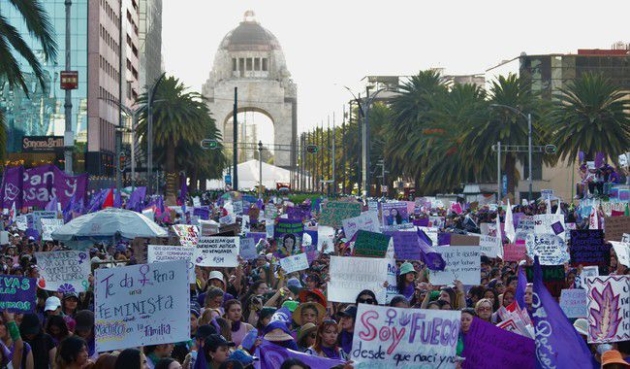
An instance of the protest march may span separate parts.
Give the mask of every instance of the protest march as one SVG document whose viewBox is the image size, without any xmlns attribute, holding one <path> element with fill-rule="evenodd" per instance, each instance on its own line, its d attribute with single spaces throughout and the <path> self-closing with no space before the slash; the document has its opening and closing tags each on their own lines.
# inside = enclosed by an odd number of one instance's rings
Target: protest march
<svg viewBox="0 0 630 369">
<path fill-rule="evenodd" d="M 2 185 L 2 207 L 0 299 L 0 368 L 262 368 L 440 368 L 630 368 L 630 210 L 627 198 L 585 198 L 575 204 L 548 197 L 521 204 L 455 201 L 431 197 L 408 199 L 361 199 L 351 196 L 328 198 L 316 195 L 297 201 L 279 193 L 267 193 L 261 197 L 235 191 L 189 193 L 183 186 L 175 206 L 159 195 L 147 196 L 144 186 L 123 194 L 112 188 L 88 193 L 86 177 L 69 177 L 48 167 L 6 172 Z M 12 185 L 28 171 L 28 176 L 54 176 L 55 180 L 40 189 Z M 82 365 L 71 364 L 78 355 L 86 355 Z"/>
</svg>

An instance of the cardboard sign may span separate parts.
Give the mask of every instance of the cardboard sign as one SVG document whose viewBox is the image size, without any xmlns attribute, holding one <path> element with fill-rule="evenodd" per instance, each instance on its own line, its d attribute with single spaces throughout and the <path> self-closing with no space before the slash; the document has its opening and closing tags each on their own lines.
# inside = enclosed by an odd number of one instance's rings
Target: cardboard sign
<svg viewBox="0 0 630 369">
<path fill-rule="evenodd" d="M 308 269 L 309 265 L 308 259 L 306 253 L 301 253 L 301 254 L 289 256 L 280 259 L 280 263 L 281 267 L 285 270 L 287 274 Z"/>
<path fill-rule="evenodd" d="M 392 237 L 395 255 L 395 258 L 399 260 L 421 260 L 421 251 L 418 242 L 419 242 L 417 232 L 399 231 L 394 231 L 392 232 L 385 232 L 383 233 Z"/>
<path fill-rule="evenodd" d="M 0 306 L 0 310 L 8 309 L 10 312 L 17 313 L 23 313 L 34 312 L 36 308 L 36 297 L 37 281 L 33 278 L 4 275 L 0 280 Z"/>
<path fill-rule="evenodd" d="M 535 364 L 535 341 L 532 339 L 495 326 L 478 318 L 474 318 L 471 324 L 468 332 L 464 337 L 464 352 L 460 355 L 467 359 L 463 362 L 462 368 L 467 369 L 490 368 L 534 368 Z"/>
<path fill-rule="evenodd" d="M 357 202 L 330 201 L 322 205 L 322 210 L 319 221 L 319 225 L 324 225 L 339 228 L 343 227 L 343 220 L 361 215 L 361 203 Z"/>
<path fill-rule="evenodd" d="M 356 241 L 354 247 L 354 256 L 374 257 L 378 257 L 382 258 L 385 257 L 391 238 L 392 237 L 381 233 L 379 233 L 360 230 L 357 232 Z"/>
<path fill-rule="evenodd" d="M 368 212 L 364 212 L 360 215 L 356 217 L 351 218 L 342 220 L 345 238 L 349 239 L 353 238 L 358 230 L 363 230 L 373 232 L 377 232 L 380 226 L 377 213 L 369 211 Z"/>
<path fill-rule="evenodd" d="M 449 247 L 437 247 L 436 249 L 442 256 L 446 263 L 445 271 L 438 271 L 430 270 L 429 278 L 432 285 L 445 285 L 452 284 L 454 280 L 459 280 L 465 285 L 478 285 L 480 282 L 480 259 L 481 255 L 479 246 L 453 246 Z"/>
<path fill-rule="evenodd" d="M 56 219 L 57 217 L 57 212 L 55 211 L 50 211 L 43 210 L 39 211 L 33 211 L 33 219 L 34 225 L 36 230 L 40 233 L 42 232 L 42 226 L 41 219 Z"/>
<path fill-rule="evenodd" d="M 95 297 L 95 331 L 96 347 L 98 352 L 124 349 L 130 347 L 153 345 L 186 341 L 190 339 L 190 305 L 187 263 L 183 260 L 96 270 Z"/>
<path fill-rule="evenodd" d="M 196 282 L 195 269 L 195 265 L 193 262 L 193 257 L 195 249 L 194 247 L 163 245 L 148 245 L 148 254 L 147 258 L 149 263 L 163 262 L 167 261 L 182 260 L 186 261 L 188 270 L 188 280 L 190 284 L 194 284 Z"/>
<path fill-rule="evenodd" d="M 518 226 L 516 227 L 516 231 L 527 232 L 533 232 L 534 230 L 535 224 L 534 217 L 532 216 L 520 215 L 518 221 Z M 514 215 L 516 219 L 516 214 L 523 214 L 521 213 L 515 213 Z"/>
<path fill-rule="evenodd" d="M 553 234 L 559 236 L 563 240 L 565 240 L 566 227 L 564 221 L 564 214 L 539 214 L 534 216 L 534 233 L 539 235 L 544 234 Z"/>
<path fill-rule="evenodd" d="M 252 260 L 257 257 L 256 242 L 254 238 L 241 238 L 240 243 L 240 248 L 239 255 L 245 260 Z"/>
<path fill-rule="evenodd" d="M 504 261 L 515 261 L 517 262 L 522 260 L 526 260 L 526 255 L 527 251 L 525 243 L 521 242 L 516 242 L 518 243 L 504 245 L 503 251 L 504 255 L 503 257 Z"/>
<path fill-rule="evenodd" d="M 587 317 L 587 312 L 586 289 L 563 289 L 561 293 L 560 300 L 560 306 L 563 311 L 568 318 L 583 318 Z"/>
<path fill-rule="evenodd" d="M 386 299 L 386 289 L 383 285 L 387 279 L 389 269 L 397 270 L 395 260 L 387 259 L 331 256 L 330 263 L 330 280 L 327 286 L 328 292 L 328 300 L 336 302 L 355 303 L 356 297 L 363 289 L 371 289 L 375 294 L 379 303 L 383 303 Z"/>
<path fill-rule="evenodd" d="M 492 236 L 486 235 L 481 235 L 479 238 L 479 242 L 480 250 L 482 254 L 491 258 L 495 258 L 499 256 L 500 252 L 499 248 L 501 244 L 499 237 Z"/>
<path fill-rule="evenodd" d="M 616 276 L 598 277 L 592 277 L 586 278 L 587 291 L 587 305 L 589 326 L 588 331 L 588 343 L 603 343 L 616 342 L 630 340 L 630 323 L 628 319 L 630 315 L 630 299 L 628 293 L 630 290 L 630 276 L 614 275 Z"/>
<path fill-rule="evenodd" d="M 225 267 L 234 267 L 238 266 L 238 258 L 240 243 L 240 237 L 200 237 L 199 241 L 194 254 L 194 261 L 196 265 L 202 266 Z"/>
<path fill-rule="evenodd" d="M 561 291 L 565 288 L 566 284 L 564 266 L 562 265 L 541 265 L 543 283 L 553 297 L 558 297 L 561 295 Z M 526 277 L 528 282 L 533 282 L 533 266 L 525 266 Z"/>
<path fill-rule="evenodd" d="M 559 265 L 569 261 L 570 257 L 564 242 L 564 239 L 557 235 L 551 234 L 530 234 L 527 235 L 526 240 L 527 253 L 532 259 L 536 256 L 539 256 L 540 264 L 543 265 Z"/>
<path fill-rule="evenodd" d="M 571 260 L 571 264 L 575 266 L 582 265 L 588 266 L 592 265 L 596 265 L 603 268 L 607 267 L 610 261 L 610 246 L 604 243 L 604 234 L 602 230 L 571 230 L 571 244 L 570 248 Z"/>
<path fill-rule="evenodd" d="M 194 247 L 197 245 L 199 238 L 199 230 L 197 226 L 194 225 L 178 224 L 172 226 L 174 231 L 180 240 L 180 244 L 185 247 Z"/>
<path fill-rule="evenodd" d="M 56 230 L 64 225 L 63 219 L 50 219 L 42 218 L 40 220 L 41 224 L 42 236 L 42 240 L 47 241 L 52 241 L 52 233 Z"/>
<path fill-rule="evenodd" d="M 456 349 L 461 322 L 461 313 L 457 311 L 408 309 L 363 304 L 359 304 L 354 331 L 353 343 L 350 357 L 356 368 L 444 368 L 451 369 L 455 368 Z"/>
<path fill-rule="evenodd" d="M 89 288 L 89 283 L 88 278 L 91 272 L 91 265 L 88 253 L 84 251 L 68 250 L 67 251 L 37 252 L 35 254 L 40 272 L 40 279 L 38 282 L 39 287 L 45 290 L 67 293 L 72 292 L 86 292 Z"/>
<path fill-rule="evenodd" d="M 604 220 L 605 236 L 607 241 L 621 241 L 625 231 L 627 233 L 630 228 L 630 216 L 617 216 L 615 217 L 605 217 Z"/>
</svg>

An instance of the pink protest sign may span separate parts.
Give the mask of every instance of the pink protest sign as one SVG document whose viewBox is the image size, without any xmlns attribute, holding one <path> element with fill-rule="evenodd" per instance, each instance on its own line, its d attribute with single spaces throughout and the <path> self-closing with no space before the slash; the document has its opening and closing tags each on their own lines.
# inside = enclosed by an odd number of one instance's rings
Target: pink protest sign
<svg viewBox="0 0 630 369">
<path fill-rule="evenodd" d="M 524 242 L 518 242 L 514 244 L 508 244 L 504 245 L 504 261 L 518 261 L 526 259 L 526 246 Z"/>
</svg>

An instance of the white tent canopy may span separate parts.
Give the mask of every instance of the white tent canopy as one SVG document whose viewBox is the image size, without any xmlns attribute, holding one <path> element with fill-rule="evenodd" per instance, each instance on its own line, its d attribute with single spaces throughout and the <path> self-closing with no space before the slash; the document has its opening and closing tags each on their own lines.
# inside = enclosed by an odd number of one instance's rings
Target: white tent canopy
<svg viewBox="0 0 630 369">
<path fill-rule="evenodd" d="M 259 161 L 254 159 L 241 163 L 237 165 L 238 173 L 238 190 L 251 190 L 259 184 Z M 268 189 L 275 189 L 278 182 L 285 183 L 291 183 L 291 171 L 269 164 L 262 162 L 262 182 L 264 187 Z M 207 181 L 207 188 L 214 189 L 221 188 L 225 188 L 225 184 L 223 180 L 214 180 L 210 181 Z"/>
</svg>

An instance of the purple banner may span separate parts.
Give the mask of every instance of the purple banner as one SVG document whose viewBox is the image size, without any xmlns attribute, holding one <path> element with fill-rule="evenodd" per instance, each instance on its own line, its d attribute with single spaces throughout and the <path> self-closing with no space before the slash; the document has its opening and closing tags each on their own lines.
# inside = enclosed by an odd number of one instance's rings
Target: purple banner
<svg viewBox="0 0 630 369">
<path fill-rule="evenodd" d="M 312 368 L 330 368 L 345 363 L 341 360 L 329 359 L 287 349 L 277 345 L 267 342 L 263 340 L 263 342 L 257 351 L 256 356 L 260 358 L 260 362 L 258 364 L 260 369 L 276 369 L 281 367 L 283 362 L 287 359 L 292 358 L 298 359 L 307 365 Z"/>
<path fill-rule="evenodd" d="M 21 167 L 5 169 L 1 191 L 2 195 L 2 200 L 1 204 L 3 208 L 11 207 L 14 201 L 17 208 L 33 206 L 43 208 L 49 203 L 51 199 L 56 197 L 61 204 L 63 208 L 67 205 L 72 197 L 79 198 L 84 198 L 87 192 L 88 182 L 88 173 L 75 176 L 70 176 L 66 174 L 54 165 L 45 165 L 25 170 Z"/>
<path fill-rule="evenodd" d="M 534 340 L 503 329 L 499 328 L 494 325 L 477 318 L 474 318 L 470 326 L 468 333 L 464 335 L 464 350 L 461 356 L 466 357 L 461 368 L 521 368 L 526 369 L 535 367 L 535 344 Z"/>
<path fill-rule="evenodd" d="M 0 310 L 8 309 L 10 312 L 19 313 L 23 313 L 34 312 L 36 305 L 36 293 L 37 283 L 36 279 L 24 277 L 3 275 L 0 279 Z"/>
<path fill-rule="evenodd" d="M 287 207 L 286 212 L 289 220 L 297 220 L 301 221 L 310 219 L 310 212 L 304 211 L 303 209 L 296 207 Z"/>
<path fill-rule="evenodd" d="M 418 236 L 416 232 L 398 231 L 391 232 L 387 231 L 382 234 L 393 236 L 393 241 L 395 253 L 395 258 L 399 260 L 421 260 L 421 250 L 418 241 Z"/>
</svg>

